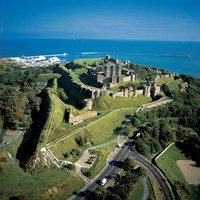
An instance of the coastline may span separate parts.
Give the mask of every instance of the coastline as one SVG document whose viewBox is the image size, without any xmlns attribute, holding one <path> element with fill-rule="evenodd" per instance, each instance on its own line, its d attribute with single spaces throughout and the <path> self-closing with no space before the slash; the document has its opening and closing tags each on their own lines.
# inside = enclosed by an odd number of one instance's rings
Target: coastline
<svg viewBox="0 0 200 200">
<path fill-rule="evenodd" d="M 47 55 L 51 54 L 55 52 L 67 52 L 69 56 L 57 56 L 62 61 L 70 61 L 79 58 L 90 58 L 105 57 L 107 54 L 112 56 L 121 60 L 129 60 L 133 63 L 142 64 L 148 66 L 152 66 L 156 68 L 162 68 L 179 74 L 183 73 L 192 75 L 200 78 L 200 42 L 193 42 L 163 41 L 143 41 L 121 40 L 92 40 L 70 39 L 8 39 L 4 40 L 0 39 L 0 43 L 2 43 L 0 47 L 0 58 L 20 57 L 23 55 L 27 56 L 28 55 Z M 80 54 L 82 53 L 87 52 L 90 54 Z"/>
</svg>

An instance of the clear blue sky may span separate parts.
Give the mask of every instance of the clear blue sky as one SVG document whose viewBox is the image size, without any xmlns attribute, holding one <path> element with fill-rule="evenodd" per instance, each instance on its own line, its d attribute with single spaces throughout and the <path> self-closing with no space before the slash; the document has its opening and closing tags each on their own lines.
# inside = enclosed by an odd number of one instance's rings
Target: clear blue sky
<svg viewBox="0 0 200 200">
<path fill-rule="evenodd" d="M 0 13 L 0 38 L 75 38 L 98 39 L 122 39 L 145 40 L 165 40 L 200 41 L 200 0 L 1 0 Z"/>
</svg>

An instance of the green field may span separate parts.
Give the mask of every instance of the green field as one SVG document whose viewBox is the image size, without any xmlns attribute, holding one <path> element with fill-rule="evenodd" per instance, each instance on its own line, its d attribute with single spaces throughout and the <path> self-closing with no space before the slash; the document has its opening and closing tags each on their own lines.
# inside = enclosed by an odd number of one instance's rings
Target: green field
<svg viewBox="0 0 200 200">
<path fill-rule="evenodd" d="M 67 108 L 70 108 L 73 113 L 79 113 L 84 112 L 79 110 L 78 110 L 74 107 L 70 105 L 63 103 L 59 98 L 54 92 L 51 92 L 50 94 L 53 105 L 54 105 L 52 109 L 52 120 L 51 124 L 50 131 L 47 142 L 48 143 L 61 137 L 69 134 L 79 128 L 83 127 L 92 122 L 98 119 L 104 115 L 104 113 L 88 120 L 85 122 L 75 125 L 67 123 L 65 117 L 65 113 Z"/>
<path fill-rule="evenodd" d="M 182 85 L 183 83 L 182 79 L 179 79 L 175 80 L 171 77 L 167 77 L 169 78 L 164 78 L 160 79 L 162 78 L 157 79 L 157 83 L 160 84 L 166 84 L 169 88 L 171 91 L 181 91 L 179 90 L 185 86 Z"/>
<path fill-rule="evenodd" d="M 195 195 L 195 190 L 196 190 L 195 186 L 191 185 L 188 184 L 185 179 L 180 170 L 176 164 L 176 161 L 179 160 L 185 160 L 187 159 L 180 149 L 177 148 L 175 144 L 173 144 L 165 153 L 156 160 L 156 162 L 158 166 L 165 174 L 168 179 L 169 179 L 174 185 L 175 181 L 179 181 L 184 184 L 184 186 L 188 189 L 191 194 L 191 195 Z"/>
<path fill-rule="evenodd" d="M 156 160 L 157 165 L 158 163 L 159 168 L 163 170 L 166 174 L 168 178 L 169 177 L 172 182 L 175 182 L 177 180 L 182 181 L 180 182 L 186 183 L 186 182 L 181 172 L 176 164 L 176 161 L 179 160 L 185 160 L 187 159 L 184 154 L 181 153 L 181 149 L 180 151 L 175 145 L 172 145 L 165 153 Z"/>
<path fill-rule="evenodd" d="M 133 191 L 132 189 L 129 195 L 128 200 L 142 200 L 143 198 L 143 193 L 144 191 L 143 186 L 141 180 L 140 180 L 135 184 L 133 186 Z"/>
<path fill-rule="evenodd" d="M 135 107 L 146 103 L 151 102 L 152 99 L 149 97 L 145 97 L 142 95 L 140 95 L 136 97 L 126 97 L 128 98 L 120 97 L 112 98 L 112 97 L 108 95 L 103 95 L 105 96 L 101 96 L 96 99 L 95 98 L 94 105 L 94 109 L 99 110 L 107 110 L 121 108 L 126 108 Z"/>
<path fill-rule="evenodd" d="M 151 187 L 151 193 L 153 194 L 150 194 L 156 198 L 154 199 L 159 199 L 157 200 L 162 199 L 161 192 L 155 180 L 156 179 L 150 178 L 148 178 L 149 187 Z"/>
<path fill-rule="evenodd" d="M 123 125 L 121 123 L 127 119 L 126 116 L 131 114 L 137 109 L 133 108 L 129 108 L 131 109 L 122 109 L 114 111 L 94 122 L 90 125 L 77 132 L 71 136 L 60 142 L 55 146 L 51 148 L 56 157 L 60 159 L 64 159 L 63 157 L 63 153 L 69 152 L 73 149 L 78 149 L 84 151 L 85 149 L 90 147 L 89 145 L 81 148 L 78 146 L 75 140 L 77 136 L 79 136 L 87 134 L 89 135 L 92 146 L 96 146 L 111 140 L 117 137 L 117 135 L 113 134 L 115 129 Z M 71 161 L 75 161 L 74 159 Z"/>
<path fill-rule="evenodd" d="M 102 64 L 103 62 L 101 61 L 104 61 L 100 58 L 86 58 L 84 59 L 80 59 L 74 60 L 74 64 L 75 62 L 76 64 L 81 66 L 83 67 L 87 66 L 86 67 L 88 66 L 95 67 Z"/>
<path fill-rule="evenodd" d="M 156 81 L 157 83 L 163 85 L 161 84 L 166 84 L 174 81 L 175 80 L 171 77 L 167 77 L 169 78 L 158 78 Z"/>
<path fill-rule="evenodd" d="M 125 86 L 132 84 L 130 85 L 134 84 L 132 85 L 137 84 L 141 83 L 140 82 L 138 79 L 133 82 L 132 81 L 123 83 L 120 83 L 116 86 L 109 89 L 112 91 L 119 92 L 122 90 L 119 88 L 123 87 L 127 87 Z"/>
<path fill-rule="evenodd" d="M 45 170 L 38 172 L 33 172 L 31 173 L 23 171 L 18 165 L 16 158 L 15 160 L 17 150 L 22 140 L 22 135 L 19 139 L 12 144 L 8 146 L 5 150 L 0 152 L 1 156 L 5 155 L 7 162 L 0 160 L 1 169 L 2 169 L 0 173 L 1 179 L 0 195 L 0 199 L 5 200 L 9 199 L 9 197 L 14 196 L 18 196 L 23 195 L 27 199 L 35 200 L 40 199 L 59 199 L 60 196 L 64 196 L 65 198 L 70 197 L 75 190 L 77 191 L 83 187 L 84 183 L 81 178 L 74 174 L 69 175 L 66 171 L 55 168 L 49 169 L 46 168 Z M 7 152 L 11 153 L 12 159 L 8 156 Z"/>
</svg>

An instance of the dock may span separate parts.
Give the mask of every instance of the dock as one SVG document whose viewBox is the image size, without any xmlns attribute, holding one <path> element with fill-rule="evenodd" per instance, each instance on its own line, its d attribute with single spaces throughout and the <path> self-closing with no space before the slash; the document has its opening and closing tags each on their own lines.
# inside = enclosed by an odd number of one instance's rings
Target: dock
<svg viewBox="0 0 200 200">
<path fill-rule="evenodd" d="M 16 58 L 35 58 L 43 56 L 44 57 L 49 57 L 62 56 L 68 56 L 68 53 L 65 53 L 65 52 L 61 54 L 57 53 L 59 54 L 53 54 L 41 55 L 27 56 L 22 55 L 22 56 L 15 57 L 11 57 L 11 59 Z"/>
</svg>

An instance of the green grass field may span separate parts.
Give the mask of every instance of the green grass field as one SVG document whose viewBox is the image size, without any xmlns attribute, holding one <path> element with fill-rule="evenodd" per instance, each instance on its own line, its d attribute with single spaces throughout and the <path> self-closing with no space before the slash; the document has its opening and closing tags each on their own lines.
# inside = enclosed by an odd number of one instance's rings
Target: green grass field
<svg viewBox="0 0 200 200">
<path fill-rule="evenodd" d="M 180 91 L 180 90 L 183 86 L 182 87 L 183 82 L 182 79 L 179 79 L 175 80 L 171 77 L 167 78 L 160 79 L 162 78 L 157 79 L 157 83 L 160 84 L 166 84 L 169 88 L 171 91 Z"/>
<path fill-rule="evenodd" d="M 86 66 L 90 66 L 94 67 L 102 64 L 102 59 L 100 58 L 87 58 L 83 59 L 80 59 L 74 60 L 75 63 L 81 66 L 85 67 Z"/>
<path fill-rule="evenodd" d="M 131 80 L 130 82 L 120 83 L 115 87 L 110 88 L 110 90 L 117 92 L 121 91 L 120 88 L 120 87 L 129 85 L 130 84 L 139 84 L 140 82 L 138 79 L 133 82 Z"/>
<path fill-rule="evenodd" d="M 129 195 L 128 200 L 142 200 L 143 198 L 143 193 L 144 191 L 143 186 L 141 180 L 139 180 L 133 187 L 133 191 L 132 189 Z"/>
<path fill-rule="evenodd" d="M 153 191 L 156 199 L 162 199 L 161 192 L 157 184 L 154 179 L 149 179 L 149 182 L 151 183 L 149 183 L 152 188 Z"/>
<path fill-rule="evenodd" d="M 155 179 L 151 178 L 148 178 L 148 183 L 150 191 L 150 196 L 154 198 L 151 199 L 159 199 L 157 200 L 162 199 L 161 193 L 159 188 L 158 187 L 157 182 L 156 184 Z"/>
<path fill-rule="evenodd" d="M 72 71 L 70 71 L 70 74 L 73 80 L 80 85 L 83 85 L 82 81 L 80 79 L 79 75 Z"/>
<path fill-rule="evenodd" d="M 179 168 L 176 164 L 176 161 L 179 160 L 185 160 L 187 159 L 183 153 L 182 154 L 181 150 L 176 147 L 174 143 L 165 153 L 156 160 L 156 162 L 158 166 L 165 174 L 168 179 L 173 183 L 176 181 L 179 181 L 184 184 L 191 194 L 191 195 L 195 195 L 195 186 L 191 185 L 188 184 L 185 179 Z"/>
<path fill-rule="evenodd" d="M 157 81 L 158 84 L 166 84 L 174 81 L 175 80 L 171 77 L 167 77 L 169 78 L 158 78 Z"/>
<path fill-rule="evenodd" d="M 104 113 L 88 120 L 85 122 L 75 125 L 70 124 L 66 122 L 65 117 L 65 112 L 67 108 L 71 108 L 72 112 L 75 113 L 80 113 L 82 112 L 78 110 L 72 106 L 67 104 L 63 103 L 55 93 L 51 92 L 51 96 L 52 102 L 54 105 L 55 106 L 53 110 L 52 111 L 52 123 L 50 132 L 48 138 L 48 143 L 61 137 L 65 135 L 65 136 L 69 134 L 79 128 L 83 127 L 92 122 L 96 120 L 105 115 Z"/>
<path fill-rule="evenodd" d="M 132 109 L 123 109 L 114 111 L 101 118 L 93 123 L 87 127 L 77 132 L 73 135 L 60 142 L 55 146 L 51 148 L 51 149 L 56 156 L 60 159 L 64 159 L 63 157 L 63 153 L 69 152 L 73 149 L 78 149 L 83 151 L 87 148 L 89 148 L 89 146 L 87 146 L 80 148 L 77 144 L 75 140 L 76 137 L 81 135 L 88 134 L 93 145 L 94 146 L 104 143 L 113 139 L 117 137 L 117 135 L 113 134 L 115 129 L 123 125 L 121 123 L 127 119 L 126 116 L 131 114 L 137 109 L 133 108 L 130 108 Z M 74 159 L 71 161 L 75 161 Z"/>
<path fill-rule="evenodd" d="M 158 163 L 159 168 L 163 170 L 166 173 L 167 177 L 170 177 L 170 179 L 173 183 L 174 182 L 177 180 L 182 181 L 180 182 L 186 183 L 186 182 L 181 172 L 176 164 L 176 161 L 179 160 L 185 160 L 187 159 L 184 154 L 181 153 L 181 149 L 180 151 L 175 145 L 172 145 L 165 153 L 156 160 L 157 165 Z"/>
<path fill-rule="evenodd" d="M 95 98 L 94 105 L 94 109 L 99 110 L 117 109 L 118 108 L 128 108 L 135 107 L 139 105 L 145 104 L 146 103 L 151 102 L 152 99 L 149 97 L 145 97 L 142 95 L 140 95 L 136 97 L 126 97 L 128 98 L 120 97 L 112 98 L 112 97 L 108 95 L 103 95 L 105 96 L 101 96 L 96 99 Z"/>
<path fill-rule="evenodd" d="M 84 183 L 81 178 L 74 174 L 69 175 L 66 171 L 55 168 L 50 169 L 46 169 L 40 172 L 29 173 L 22 170 L 18 165 L 16 158 L 16 153 L 19 146 L 22 140 L 23 136 L 20 136 L 14 143 L 8 146 L 5 150 L 0 152 L 0 153 L 5 155 L 7 159 L 7 162 L 0 162 L 2 169 L 0 173 L 1 179 L 0 195 L 0 199 L 5 200 L 9 199 L 9 197 L 22 195 L 28 199 L 58 199 L 59 195 L 65 196 L 65 198 L 70 197 L 75 190 L 77 191 L 83 187 Z M 48 191 L 50 192 L 58 190 L 60 193 L 53 192 L 51 197 L 49 196 Z M 7 152 L 11 153 L 12 159 L 8 156 Z"/>
<path fill-rule="evenodd" d="M 172 92 L 172 90 L 176 91 L 180 91 L 182 83 L 183 83 L 182 79 L 178 79 L 167 83 L 167 85 Z"/>
</svg>

